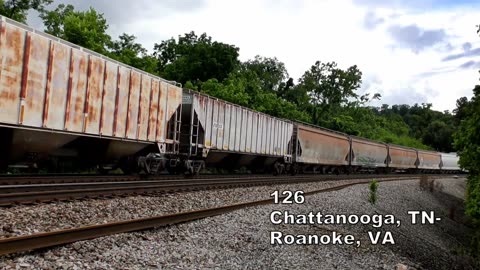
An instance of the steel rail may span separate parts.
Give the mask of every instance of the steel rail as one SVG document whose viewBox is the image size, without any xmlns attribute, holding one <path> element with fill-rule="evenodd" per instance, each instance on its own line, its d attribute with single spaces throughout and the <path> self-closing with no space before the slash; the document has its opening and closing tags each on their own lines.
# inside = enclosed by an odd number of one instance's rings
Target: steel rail
<svg viewBox="0 0 480 270">
<path fill-rule="evenodd" d="M 51 184 L 74 183 L 105 182 L 117 181 L 115 182 L 124 181 L 149 181 L 172 180 L 179 180 L 183 179 L 187 180 L 196 179 L 202 179 L 215 177 L 216 178 L 257 178 L 272 177 L 271 175 L 259 174 L 230 174 L 226 175 L 220 174 L 204 174 L 193 177 L 181 174 L 177 175 L 164 174 L 154 175 L 125 175 L 121 174 L 113 175 L 88 175 L 81 174 L 77 175 L 56 175 L 44 176 L 46 175 L 30 176 L 0 177 L 0 185 L 20 185 Z M 303 174 L 303 176 L 312 176 L 309 174 Z"/>
<path fill-rule="evenodd" d="M 41 174 L 37 175 L 4 175 L 0 176 L 0 185 L 19 185 L 50 184 L 73 183 L 105 182 L 136 181 L 150 181 L 173 180 L 185 179 L 188 180 L 194 179 L 219 178 L 239 178 L 243 177 L 252 178 L 259 178 L 266 177 L 264 174 L 230 174 L 226 175 L 220 174 L 204 174 L 193 177 L 182 175 L 171 175 L 167 174 L 151 175 L 125 175 L 121 174 L 109 175 L 87 174 Z M 295 177 L 301 176 L 308 177 L 312 177 L 316 176 L 320 177 L 325 176 L 336 176 L 334 175 L 327 175 L 308 173 L 296 175 Z M 373 177 L 378 177 L 384 174 L 375 174 L 361 173 L 356 175 L 363 175 Z M 337 175 L 340 177 L 345 177 L 349 175 Z M 398 175 L 412 175 L 410 174 L 395 174 Z M 439 174 L 431 174 L 435 176 Z M 271 175 L 267 177 L 272 177 Z"/>
<path fill-rule="evenodd" d="M 85 226 L 77 228 L 61 230 L 56 231 L 2 239 L 0 239 L 0 255 L 10 254 L 61 245 L 79 241 L 88 240 L 100 237 L 116 234 L 155 228 L 167 225 L 177 224 L 215 216 L 250 207 L 264 205 L 273 203 L 273 199 L 265 199 L 256 201 L 235 204 L 219 207 L 159 216 L 129 220 L 96 225 Z M 359 181 L 307 192 L 303 195 L 308 196 L 321 193 L 336 191 L 356 185 L 365 184 L 369 182 Z M 420 176 L 406 178 L 397 176 L 396 178 L 388 179 L 376 179 L 379 182 L 414 180 Z"/>
<path fill-rule="evenodd" d="M 147 182 L 137 183 L 133 182 L 103 183 L 91 183 L 80 188 L 76 185 L 65 185 L 69 188 L 63 189 L 55 189 L 39 191 L 16 192 L 0 194 L 0 206 L 9 206 L 19 204 L 26 204 L 47 202 L 61 200 L 71 200 L 87 198 L 96 198 L 145 194 L 145 195 L 159 193 L 171 193 L 212 189 L 216 189 L 238 187 L 245 187 L 262 185 L 281 184 L 289 184 L 305 182 L 328 181 L 342 179 L 370 179 L 371 175 L 351 175 L 347 176 L 333 175 L 299 176 L 287 178 L 269 177 L 262 177 L 250 179 L 241 178 L 199 179 L 189 181 L 185 180 L 158 182 Z M 392 177 L 391 175 L 379 176 L 380 177 Z M 416 177 L 414 176 L 402 176 L 405 177 Z"/>
<path fill-rule="evenodd" d="M 277 176 L 244 176 L 240 177 L 235 177 L 195 178 L 187 179 L 183 178 L 173 179 L 150 180 L 128 181 L 121 180 L 119 181 L 104 181 L 84 182 L 62 183 L 35 184 L 7 185 L 0 185 L 0 194 L 27 192 L 62 190 L 81 189 L 100 188 L 123 187 L 133 186 L 156 185 L 179 184 L 188 183 L 194 183 L 199 181 L 212 183 L 221 183 L 221 181 L 238 181 L 243 179 L 247 179 L 250 181 L 284 179 Z M 348 176 L 340 175 L 298 175 L 288 179 L 311 181 L 309 180 L 335 180 L 339 178 L 353 177 L 356 178 L 371 178 L 371 175 L 352 175 Z M 379 177 L 383 177 L 385 175 L 379 175 Z"/>
<path fill-rule="evenodd" d="M 307 178 L 303 177 L 297 178 L 277 178 L 270 177 L 266 179 L 232 179 L 229 181 L 223 181 L 222 179 L 211 181 L 200 180 L 187 182 L 173 183 L 146 184 L 136 185 L 133 183 L 129 186 L 122 186 L 123 183 L 119 182 L 117 186 L 98 187 L 94 188 L 90 187 L 79 189 L 49 190 L 48 191 L 28 192 L 0 194 L 0 206 L 8 206 L 18 204 L 46 202 L 57 200 L 70 200 L 93 197 L 131 195 L 159 193 L 190 191 L 205 189 L 216 189 L 234 187 L 275 184 L 285 184 L 305 182 L 311 182 L 323 180 L 334 180 L 335 177 L 329 179 Z"/>
<path fill-rule="evenodd" d="M 0 193 L 0 206 L 9 206 L 19 204 L 37 203 L 61 200 L 72 200 L 86 198 L 92 198 L 146 194 L 163 193 L 171 192 L 169 193 L 201 190 L 264 185 L 279 184 L 289 184 L 305 182 L 328 181 L 342 179 L 370 179 L 372 176 L 363 175 L 359 176 L 355 175 L 346 176 L 330 175 L 323 175 L 323 177 L 317 176 L 313 176 L 307 177 L 303 176 L 289 177 L 291 178 L 268 177 L 248 179 L 242 178 L 199 179 L 188 181 L 183 180 L 179 181 L 151 182 L 144 182 L 138 183 L 134 182 L 102 183 L 91 183 L 82 187 L 76 184 L 66 185 L 52 185 L 55 187 L 50 190 L 32 191 L 7 193 Z M 6 191 L 12 191 L 7 186 Z M 393 177 L 391 176 L 379 176 L 382 177 Z M 24 187 L 28 190 L 28 185 Z M 412 176 L 403 176 L 407 178 Z M 46 187 L 40 186 L 44 189 Z"/>
<path fill-rule="evenodd" d="M 166 174 L 154 175 L 124 175 L 120 174 L 116 175 L 104 175 L 82 174 L 75 175 L 74 173 L 70 175 L 45 175 L 27 176 L 21 175 L 9 177 L 7 176 L 0 177 L 0 185 L 14 185 L 37 184 L 49 184 L 72 183 L 98 182 L 119 181 L 147 181 L 164 180 L 187 179 L 202 179 L 212 177 L 220 178 L 239 177 L 261 177 L 265 175 L 253 174 L 254 175 L 243 174 L 221 175 L 208 174 L 200 175 L 193 178 L 183 175 L 170 175 Z"/>
</svg>

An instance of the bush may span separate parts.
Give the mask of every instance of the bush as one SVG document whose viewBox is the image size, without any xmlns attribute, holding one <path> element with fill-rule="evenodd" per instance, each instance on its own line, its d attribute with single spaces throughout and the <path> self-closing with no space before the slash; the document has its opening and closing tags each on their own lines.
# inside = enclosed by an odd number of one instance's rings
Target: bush
<svg viewBox="0 0 480 270">
<path fill-rule="evenodd" d="M 375 204 L 377 200 L 377 195 L 378 183 L 374 178 L 369 184 L 369 188 L 370 192 L 369 197 L 368 199 L 371 204 Z"/>
</svg>

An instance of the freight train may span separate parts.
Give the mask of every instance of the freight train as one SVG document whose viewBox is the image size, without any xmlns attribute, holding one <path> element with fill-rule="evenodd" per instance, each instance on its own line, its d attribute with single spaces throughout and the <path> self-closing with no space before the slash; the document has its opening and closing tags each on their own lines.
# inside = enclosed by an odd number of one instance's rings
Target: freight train
<svg viewBox="0 0 480 270">
<path fill-rule="evenodd" d="M 0 170 L 11 168 L 44 169 L 54 172 L 64 168 L 86 168 L 94 166 L 103 172 L 119 168 L 125 173 L 137 173 L 156 174 L 160 172 L 198 174 L 202 168 L 209 167 L 231 170 L 243 167 L 253 172 L 271 172 L 275 174 L 304 172 L 325 173 L 385 172 L 460 172 L 457 155 L 421 150 L 368 140 L 304 123 L 281 119 L 187 89 L 182 89 L 179 84 L 157 77 L 1 16 L 0 33 Z"/>
</svg>

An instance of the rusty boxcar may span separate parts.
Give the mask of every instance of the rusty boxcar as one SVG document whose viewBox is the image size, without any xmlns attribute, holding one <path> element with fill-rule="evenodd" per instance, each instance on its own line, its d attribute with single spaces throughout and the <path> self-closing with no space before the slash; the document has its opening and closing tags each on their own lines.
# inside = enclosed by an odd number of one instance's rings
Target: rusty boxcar
<svg viewBox="0 0 480 270">
<path fill-rule="evenodd" d="M 99 164 L 110 164 L 110 161 L 132 156 L 145 155 L 152 153 L 173 154 L 178 153 L 182 89 L 173 83 L 120 63 L 91 51 L 18 23 L 5 17 L 1 17 L 0 29 L 0 146 L 3 151 L 1 165 L 36 163 L 39 157 L 55 155 L 79 156 Z M 158 162 L 162 159 L 157 155 L 154 159 Z"/>
<path fill-rule="evenodd" d="M 315 126 L 302 123 L 296 123 L 294 133 L 296 138 L 295 153 L 294 158 L 295 162 L 298 166 L 303 167 L 303 170 L 307 169 L 311 169 L 315 172 L 327 173 L 330 172 L 339 172 L 348 170 L 350 149 L 350 143 L 348 135 L 343 133 L 338 132 Z"/>
<path fill-rule="evenodd" d="M 417 168 L 418 161 L 417 154 L 417 150 L 412 148 L 401 146 L 389 144 L 388 146 L 389 150 L 389 168 L 394 170 L 403 171 L 411 171 Z"/>
<path fill-rule="evenodd" d="M 254 171 L 260 171 L 274 169 L 275 173 L 281 173 L 291 163 L 292 155 L 292 147 L 290 143 L 293 131 L 293 125 L 290 121 L 276 118 L 259 112 L 193 91 L 184 88 L 183 100 L 181 153 L 186 153 L 190 158 L 192 165 L 188 165 L 189 169 L 198 171 L 203 160 L 208 164 L 228 170 L 245 166 Z M 196 159 L 200 163 L 194 164 Z"/>
<path fill-rule="evenodd" d="M 432 172 L 435 170 L 440 170 L 442 160 L 441 158 L 441 154 L 437 152 L 421 150 L 417 150 L 418 156 L 418 164 L 417 169 L 421 171 L 422 172 Z"/>
<path fill-rule="evenodd" d="M 381 172 L 385 171 L 388 166 L 388 149 L 386 144 L 369 140 L 367 139 L 351 136 L 351 161 L 352 171 L 372 171 Z"/>
</svg>

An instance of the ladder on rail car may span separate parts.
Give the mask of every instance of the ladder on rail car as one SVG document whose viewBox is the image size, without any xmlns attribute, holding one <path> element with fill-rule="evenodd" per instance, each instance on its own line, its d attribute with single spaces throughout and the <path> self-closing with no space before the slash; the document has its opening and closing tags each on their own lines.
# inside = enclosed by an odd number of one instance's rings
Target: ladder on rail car
<svg viewBox="0 0 480 270">
<path fill-rule="evenodd" d="M 196 156 L 198 153 L 198 145 L 199 137 L 200 125 L 198 117 L 195 112 L 192 120 L 190 132 L 191 132 L 190 154 L 192 156 Z"/>
<path fill-rule="evenodd" d="M 174 153 L 178 153 L 180 149 L 179 150 L 180 146 L 179 140 L 180 142 L 181 128 L 181 121 L 182 107 L 180 104 L 180 108 L 175 112 L 174 121 L 174 130 L 172 135 L 173 135 L 174 144 L 173 145 L 173 151 Z"/>
</svg>

